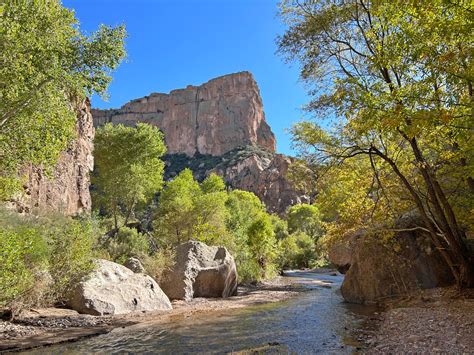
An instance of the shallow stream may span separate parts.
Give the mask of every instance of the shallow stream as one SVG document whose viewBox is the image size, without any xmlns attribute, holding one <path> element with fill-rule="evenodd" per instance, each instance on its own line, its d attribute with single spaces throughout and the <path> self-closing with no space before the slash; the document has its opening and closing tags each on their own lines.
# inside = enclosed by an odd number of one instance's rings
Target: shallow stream
<svg viewBox="0 0 474 355">
<path fill-rule="evenodd" d="M 308 291 L 286 301 L 249 307 L 244 309 L 236 309 L 217 314 L 205 313 L 167 323 L 139 325 L 115 330 L 110 333 L 72 343 L 62 344 L 29 352 L 38 354 L 103 353 L 224 353 L 253 349 L 262 349 L 266 353 L 296 353 L 300 354 L 313 353 L 348 353 L 357 352 L 362 345 L 357 341 L 357 330 L 365 327 L 369 316 L 374 312 L 373 308 L 344 303 L 339 291 L 343 276 L 310 272 L 290 272 L 286 274 L 307 287 Z"/>
</svg>

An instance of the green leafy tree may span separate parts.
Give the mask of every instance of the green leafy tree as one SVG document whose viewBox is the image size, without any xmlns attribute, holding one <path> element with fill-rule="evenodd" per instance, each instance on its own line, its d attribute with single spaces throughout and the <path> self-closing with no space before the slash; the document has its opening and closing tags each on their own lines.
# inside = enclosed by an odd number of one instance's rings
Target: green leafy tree
<svg viewBox="0 0 474 355">
<path fill-rule="evenodd" d="M 459 286 L 474 286 L 474 264 L 467 249 L 462 225 L 472 226 L 472 212 L 474 204 L 472 125 L 473 103 L 472 40 L 472 6 L 469 2 L 427 1 L 374 1 L 344 0 L 298 1 L 289 0 L 281 2 L 281 14 L 289 29 L 279 40 L 280 51 L 290 60 L 298 60 L 301 64 L 301 77 L 313 86 L 313 98 L 307 108 L 319 118 L 334 117 L 332 128 L 325 129 L 313 122 L 304 121 L 293 127 L 293 138 L 302 158 L 308 162 L 308 167 L 328 171 L 335 168 L 351 190 L 361 191 L 360 180 L 366 188 L 368 198 L 362 198 L 352 207 L 357 211 L 368 211 L 367 205 L 372 204 L 372 210 L 356 221 L 376 227 L 390 222 L 389 218 L 383 218 L 383 209 L 392 210 L 387 213 L 391 218 L 405 212 L 406 202 L 399 206 L 394 202 L 402 196 L 419 213 L 421 222 L 418 227 L 426 232 L 450 268 Z M 348 169 L 354 168 L 354 159 L 368 167 L 364 173 L 357 175 Z"/>
<path fill-rule="evenodd" d="M 156 238 L 164 244 L 177 245 L 191 239 L 193 234 L 193 229 L 196 222 L 195 209 L 194 202 L 197 196 L 201 195 L 201 190 L 197 181 L 194 180 L 191 170 L 185 169 L 175 178 L 167 183 L 159 198 L 158 207 L 154 223 L 154 231 Z"/>
<path fill-rule="evenodd" d="M 123 216 L 125 226 L 133 215 L 137 205 L 150 203 L 156 192 L 161 190 L 163 183 L 163 177 L 164 163 L 159 159 L 166 151 L 162 133 L 156 127 L 138 122 L 136 128 L 117 125 L 107 124 L 96 131 L 95 141 L 95 172 L 92 179 L 95 205 L 111 214 L 114 219 L 114 228 L 117 232 L 119 228 L 119 216 Z"/>
<path fill-rule="evenodd" d="M 125 29 L 122 25 L 114 28 L 101 25 L 97 32 L 85 37 L 80 31 L 73 11 L 64 8 L 58 0 L 47 1 L 5 0 L 0 6 L 0 198 L 7 199 L 22 187 L 16 175 L 27 162 L 49 168 L 54 165 L 61 151 L 65 149 L 75 133 L 76 104 L 92 93 L 104 95 L 111 80 L 111 73 L 119 64 L 125 56 L 124 43 Z"/>
<path fill-rule="evenodd" d="M 304 204 L 299 204 L 290 207 L 288 211 L 287 222 L 288 220 L 288 232 L 293 233 L 299 231 L 304 233 L 311 237 L 316 242 L 323 233 L 322 229 L 321 218 L 320 213 L 318 207 L 314 205 Z"/>
<path fill-rule="evenodd" d="M 200 185 L 193 177 L 191 170 L 185 169 L 174 179 L 166 184 L 166 187 L 160 196 L 154 224 L 155 234 L 158 240 L 163 244 L 177 245 L 186 241 L 194 239 L 210 244 L 227 244 L 228 235 L 225 222 L 227 214 L 225 204 L 227 196 L 223 179 L 214 174 L 210 174 Z"/>
<path fill-rule="evenodd" d="M 262 214 L 248 227 L 248 246 L 253 259 L 257 262 L 261 270 L 261 278 L 266 278 L 273 275 L 275 271 L 274 264 L 277 250 L 275 245 L 277 245 L 273 228 L 270 218 L 268 214 Z"/>
<path fill-rule="evenodd" d="M 288 227 L 288 223 L 287 220 L 285 220 L 276 215 L 271 215 L 270 217 L 275 234 L 276 239 L 279 241 L 284 239 L 288 237 L 289 235 Z"/>
<path fill-rule="evenodd" d="M 230 247 L 232 242 L 226 227 L 226 221 L 228 213 L 225 204 L 227 200 L 227 193 L 225 190 L 225 185 L 223 179 L 215 174 L 211 173 L 200 185 L 202 194 L 196 197 L 194 204 L 195 212 L 197 218 L 197 222 L 193 232 L 193 238 L 208 244 L 222 244 Z"/>
<path fill-rule="evenodd" d="M 236 261 L 239 274 L 239 278 L 243 281 L 254 281 L 273 276 L 276 268 L 275 262 L 277 243 L 274 230 L 274 224 L 279 224 L 274 218 L 270 217 L 265 210 L 265 206 L 256 195 L 250 192 L 239 190 L 233 190 L 229 194 L 226 204 L 228 211 L 227 227 L 229 232 L 232 233 L 234 243 L 231 250 Z"/>
</svg>

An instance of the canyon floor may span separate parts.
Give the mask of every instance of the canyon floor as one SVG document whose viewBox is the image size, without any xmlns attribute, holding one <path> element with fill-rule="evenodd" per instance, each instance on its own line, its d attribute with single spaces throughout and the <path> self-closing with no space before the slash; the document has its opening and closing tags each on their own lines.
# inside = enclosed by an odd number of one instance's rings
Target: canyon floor
<svg viewBox="0 0 474 355">
<path fill-rule="evenodd" d="M 221 312 L 226 310 L 247 307 L 265 303 L 280 302 L 307 290 L 302 286 L 294 283 L 288 278 L 280 276 L 255 286 L 249 285 L 239 287 L 237 296 L 224 299 L 214 299 L 196 298 L 189 302 L 178 300 L 172 302 L 174 310 L 163 312 L 134 314 L 121 316 L 98 316 L 82 315 L 70 309 L 56 308 L 32 309 L 22 312 L 15 322 L 0 321 L 0 352 L 25 350 L 65 342 L 69 342 L 88 337 L 106 333 L 115 328 L 150 322 L 154 323 L 171 321 L 175 318 L 190 317 L 196 314 L 206 312 Z"/>
</svg>

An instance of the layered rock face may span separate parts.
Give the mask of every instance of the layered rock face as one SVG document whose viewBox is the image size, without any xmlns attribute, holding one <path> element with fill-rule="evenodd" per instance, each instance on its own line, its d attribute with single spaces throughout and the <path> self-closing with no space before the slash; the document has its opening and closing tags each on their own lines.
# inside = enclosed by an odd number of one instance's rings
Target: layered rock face
<svg viewBox="0 0 474 355">
<path fill-rule="evenodd" d="M 216 298 L 234 296 L 237 292 L 237 272 L 234 260 L 226 248 L 217 246 L 208 246 L 203 243 L 195 241 L 190 241 L 177 247 L 174 266 L 164 274 L 161 286 L 166 295 L 171 299 L 177 299 L 190 300 L 195 297 L 211 297 Z"/>
<path fill-rule="evenodd" d="M 252 75 L 248 72 L 242 72 L 213 79 L 200 86 L 189 86 L 185 89 L 175 90 L 167 94 L 155 94 L 129 102 L 117 110 L 92 110 L 95 126 L 100 126 L 108 122 L 133 126 L 139 121 L 155 125 L 163 131 L 168 149 L 168 154 L 165 158 L 167 164 L 165 179 L 170 179 L 187 167 L 192 170 L 198 180 L 202 180 L 213 171 L 222 176 L 229 186 L 253 192 L 265 203 L 269 211 L 283 214 L 289 205 L 309 201 L 303 194 L 295 190 L 287 178 L 287 172 L 292 159 L 275 152 L 275 137 L 265 120 L 262 103 L 258 87 Z"/>
<path fill-rule="evenodd" d="M 93 147 L 94 129 L 89 100 L 85 99 L 77 107 L 77 137 L 62 154 L 52 174 L 48 177 L 43 169 L 33 166 L 28 167 L 26 173 L 28 180 L 24 187 L 26 192 L 19 201 L 15 201 L 16 208 L 19 212 L 52 211 L 68 215 L 74 215 L 90 211 L 91 207 L 91 197 L 89 192 L 90 178 L 89 174 L 93 168 Z"/>
<path fill-rule="evenodd" d="M 190 86 L 186 88 L 172 91 L 168 94 L 154 93 L 149 96 L 132 101 L 115 110 L 93 110 L 94 122 L 97 127 L 108 122 L 133 126 L 138 122 L 144 122 L 157 126 L 164 132 L 168 153 L 182 153 L 193 157 L 196 153 L 208 155 L 219 156 L 239 146 L 256 145 L 263 147 L 271 151 L 275 151 L 275 139 L 273 134 L 265 120 L 262 103 L 258 87 L 250 72 L 241 72 L 216 78 L 200 86 Z"/>
<path fill-rule="evenodd" d="M 448 266 L 444 261 L 439 253 L 432 245 L 427 235 L 422 232 L 413 229 L 417 224 L 416 217 L 406 216 L 398 222 L 397 229 L 406 231 L 398 232 L 390 243 L 377 236 L 368 236 L 362 231 L 354 235 L 349 236 L 333 247 L 329 254 L 330 260 L 337 266 L 340 271 L 345 272 L 345 277 L 341 288 L 341 292 L 345 300 L 354 303 L 373 303 L 389 297 L 406 294 L 415 290 L 446 286 L 455 282 Z"/>
</svg>

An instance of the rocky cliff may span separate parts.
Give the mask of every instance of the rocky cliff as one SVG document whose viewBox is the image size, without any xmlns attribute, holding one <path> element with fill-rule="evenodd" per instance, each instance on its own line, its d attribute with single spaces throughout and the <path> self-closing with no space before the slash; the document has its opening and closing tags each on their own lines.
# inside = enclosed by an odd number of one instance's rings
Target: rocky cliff
<svg viewBox="0 0 474 355">
<path fill-rule="evenodd" d="M 253 192 L 261 198 L 271 212 L 283 213 L 289 205 L 308 200 L 293 187 L 286 177 L 291 158 L 275 153 L 275 137 L 265 120 L 259 89 L 251 73 L 247 71 L 215 78 L 200 86 L 189 86 L 184 89 L 174 90 L 167 94 L 155 94 L 126 103 L 120 109 L 102 110 L 92 110 L 95 127 L 100 126 L 108 122 L 133 126 L 139 121 L 155 125 L 163 131 L 169 154 L 165 158 L 167 164 L 165 179 L 171 178 L 187 167 L 193 171 L 197 179 L 203 179 L 212 172 L 221 175 L 229 186 Z"/>
<path fill-rule="evenodd" d="M 208 155 L 219 156 L 240 146 L 251 145 L 257 145 L 275 152 L 275 138 L 265 119 L 262 102 L 258 87 L 251 73 L 246 71 L 215 78 L 200 86 L 189 86 L 184 89 L 173 90 L 168 94 L 154 93 L 146 97 L 134 100 L 124 105 L 120 109 L 104 110 L 93 110 L 94 124 L 99 126 L 107 122 L 134 126 L 137 122 L 145 122 L 157 126 L 164 132 L 168 153 L 182 153 L 193 157 L 196 153 Z"/>
<path fill-rule="evenodd" d="M 62 154 L 53 172 L 48 177 L 41 168 L 30 166 L 26 169 L 27 181 L 24 187 L 25 193 L 20 200 L 15 202 L 16 209 L 21 212 L 51 211 L 69 215 L 74 215 L 91 210 L 91 199 L 89 191 L 90 180 L 89 173 L 93 168 L 93 158 L 92 153 L 94 132 L 92 116 L 90 110 L 90 104 L 88 98 L 78 105 L 77 112 L 77 137 Z"/>
</svg>

